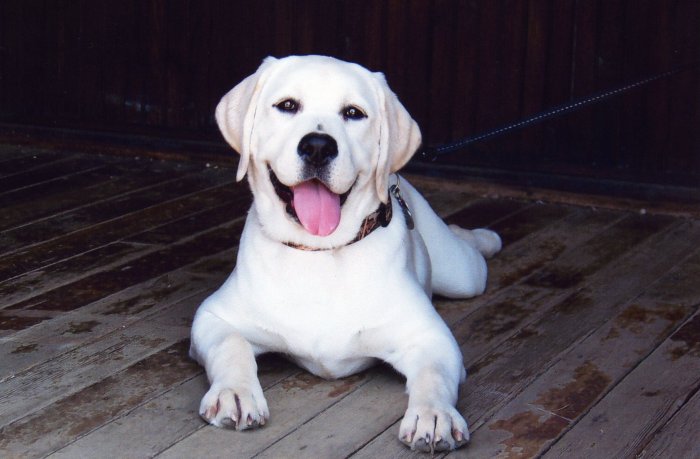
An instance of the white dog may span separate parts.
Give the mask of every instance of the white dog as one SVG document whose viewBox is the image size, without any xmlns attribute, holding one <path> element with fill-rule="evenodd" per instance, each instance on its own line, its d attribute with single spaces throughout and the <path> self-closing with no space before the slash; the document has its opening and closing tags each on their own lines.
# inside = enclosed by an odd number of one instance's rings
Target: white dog
<svg viewBox="0 0 700 459">
<path fill-rule="evenodd" d="M 467 424 L 455 407 L 459 384 L 466 377 L 459 346 L 431 302 L 432 291 L 448 297 L 470 297 L 484 292 L 487 273 L 485 258 L 499 251 L 502 243 L 494 232 L 482 229 L 472 231 L 446 226 L 414 188 L 393 173 L 405 165 L 422 141 L 417 125 L 387 86 L 384 76 L 353 64 L 322 56 L 294 56 L 282 59 L 267 58 L 258 70 L 224 96 L 216 109 L 216 119 L 224 137 L 240 155 L 237 180 L 247 175 L 254 198 L 241 238 L 236 268 L 223 285 L 200 305 L 193 322 L 191 354 L 206 370 L 211 386 L 201 401 L 200 416 L 215 426 L 244 429 L 265 425 L 270 413 L 257 376 L 256 356 L 268 352 L 284 353 L 308 371 L 325 378 L 341 378 L 367 368 L 379 360 L 389 363 L 407 378 L 408 407 L 400 426 L 399 439 L 413 448 L 431 451 L 457 448 L 469 440 Z"/>
</svg>

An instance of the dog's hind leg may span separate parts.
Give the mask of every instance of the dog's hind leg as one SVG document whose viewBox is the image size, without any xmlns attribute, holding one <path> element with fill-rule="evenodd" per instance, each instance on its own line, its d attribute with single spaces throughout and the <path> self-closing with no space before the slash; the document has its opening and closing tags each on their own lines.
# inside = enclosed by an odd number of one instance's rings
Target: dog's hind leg
<svg viewBox="0 0 700 459">
<path fill-rule="evenodd" d="M 482 294 L 486 286 L 487 269 L 484 257 L 490 257 L 501 249 L 501 238 L 493 231 L 485 229 L 467 230 L 453 225 L 449 227 L 443 221 L 432 209 L 426 200 L 404 179 L 400 183 L 402 193 L 414 216 L 415 225 L 426 246 L 430 258 L 431 272 L 431 283 L 433 292 L 452 298 L 464 298 Z"/>
<path fill-rule="evenodd" d="M 448 226 L 450 230 L 461 239 L 477 249 L 487 259 L 491 257 L 500 251 L 502 247 L 502 243 L 498 234 L 491 230 L 481 228 L 472 230 L 465 229 L 453 224 Z"/>
<path fill-rule="evenodd" d="M 192 345 L 189 353 L 205 368 L 211 386 L 201 401 L 199 414 L 208 422 L 216 426 L 241 430 L 264 425 L 269 417 L 269 411 L 257 375 L 257 367 L 254 350 L 250 343 L 244 338 L 227 322 L 201 307 L 194 319 L 192 330 Z"/>
</svg>

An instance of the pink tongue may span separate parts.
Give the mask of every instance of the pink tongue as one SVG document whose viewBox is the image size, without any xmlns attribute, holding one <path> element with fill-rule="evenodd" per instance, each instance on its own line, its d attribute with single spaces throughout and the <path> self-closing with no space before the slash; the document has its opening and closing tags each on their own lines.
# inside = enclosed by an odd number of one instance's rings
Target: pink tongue
<svg viewBox="0 0 700 459">
<path fill-rule="evenodd" d="M 340 199 L 339 195 L 333 193 L 321 183 L 315 180 L 312 180 L 302 183 L 292 188 L 293 194 L 293 199 L 292 204 L 299 219 L 304 228 L 311 234 L 321 236 L 326 236 L 330 234 L 337 228 L 340 218 Z"/>
</svg>

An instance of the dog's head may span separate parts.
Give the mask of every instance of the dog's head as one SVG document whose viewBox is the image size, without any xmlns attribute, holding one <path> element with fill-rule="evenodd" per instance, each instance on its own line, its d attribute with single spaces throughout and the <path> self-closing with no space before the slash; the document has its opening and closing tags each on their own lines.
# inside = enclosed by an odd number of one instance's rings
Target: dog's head
<svg viewBox="0 0 700 459">
<path fill-rule="evenodd" d="M 371 72 L 358 65 L 323 56 L 292 56 L 283 59 L 267 58 L 255 73 L 244 80 L 223 97 L 216 110 L 216 119 L 225 139 L 241 155 L 236 180 L 241 180 L 247 173 L 254 196 L 254 206 L 264 232 L 275 240 L 319 248 L 335 247 L 346 244 L 355 238 L 364 219 L 388 199 L 388 176 L 404 166 L 420 144 L 421 136 L 417 125 L 389 88 L 383 75 Z"/>
</svg>

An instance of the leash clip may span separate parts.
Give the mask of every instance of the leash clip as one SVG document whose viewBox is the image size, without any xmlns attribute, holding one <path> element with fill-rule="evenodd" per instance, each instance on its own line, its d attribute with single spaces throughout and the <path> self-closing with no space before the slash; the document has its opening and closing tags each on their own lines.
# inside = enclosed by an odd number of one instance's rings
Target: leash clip
<svg viewBox="0 0 700 459">
<path fill-rule="evenodd" d="M 400 193 L 399 182 L 399 178 L 397 175 L 397 183 L 390 186 L 389 191 L 394 197 L 397 201 L 401 209 L 405 219 L 408 230 L 413 230 L 415 226 L 414 220 L 411 212 L 407 204 L 403 198 Z"/>
</svg>

